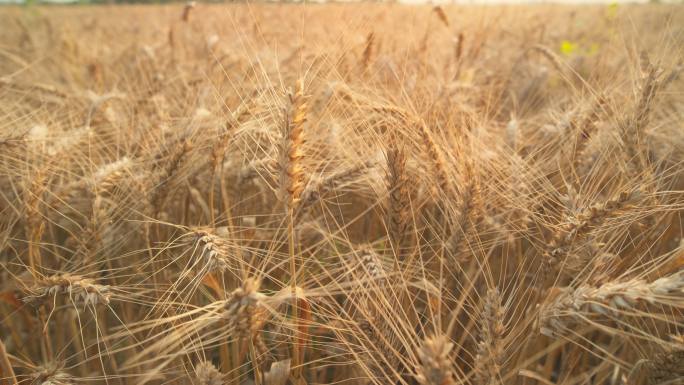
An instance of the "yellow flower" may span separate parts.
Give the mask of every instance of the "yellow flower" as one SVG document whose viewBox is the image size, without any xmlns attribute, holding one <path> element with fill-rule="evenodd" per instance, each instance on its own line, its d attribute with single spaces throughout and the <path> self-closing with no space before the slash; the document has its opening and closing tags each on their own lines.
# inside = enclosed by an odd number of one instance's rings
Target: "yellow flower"
<svg viewBox="0 0 684 385">
<path fill-rule="evenodd" d="M 560 51 L 563 55 L 568 56 L 570 56 L 577 51 L 578 45 L 567 40 L 565 40 L 561 42 Z"/>
</svg>

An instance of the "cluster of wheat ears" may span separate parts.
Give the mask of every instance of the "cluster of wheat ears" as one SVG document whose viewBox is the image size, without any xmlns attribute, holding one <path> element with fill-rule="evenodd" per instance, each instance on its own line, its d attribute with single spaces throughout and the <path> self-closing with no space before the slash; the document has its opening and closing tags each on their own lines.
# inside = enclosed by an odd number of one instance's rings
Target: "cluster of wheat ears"
<svg viewBox="0 0 684 385">
<path fill-rule="evenodd" d="M 672 6 L 573 6 L 447 7 L 384 5 L 188 5 L 145 7 L 0 8 L 0 384 L 254 384 L 258 385 L 347 384 L 489 385 L 682 384 L 684 377 L 684 177 L 683 10 Z"/>
</svg>

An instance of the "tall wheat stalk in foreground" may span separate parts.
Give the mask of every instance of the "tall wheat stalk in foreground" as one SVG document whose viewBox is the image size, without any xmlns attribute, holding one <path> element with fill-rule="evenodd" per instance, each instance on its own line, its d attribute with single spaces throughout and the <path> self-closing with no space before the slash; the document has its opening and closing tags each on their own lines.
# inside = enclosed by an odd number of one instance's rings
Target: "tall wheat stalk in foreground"
<svg viewBox="0 0 684 385">
<path fill-rule="evenodd" d="M 292 309 L 294 321 L 294 332 L 298 337 L 293 344 L 293 365 L 295 370 L 293 374 L 296 382 L 301 382 L 301 366 L 303 362 L 302 351 L 305 345 L 305 340 L 299 337 L 300 328 L 305 326 L 300 325 L 299 302 L 297 298 L 297 267 L 298 247 L 296 243 L 295 228 L 295 214 L 300 207 L 301 197 L 305 184 L 305 174 L 302 163 L 303 130 L 307 112 L 306 96 L 304 94 L 304 82 L 300 78 L 293 93 L 288 94 L 288 104 L 284 110 L 281 144 L 279 148 L 280 198 L 285 208 L 287 227 L 288 249 L 290 272 L 290 284 L 294 303 Z"/>
</svg>

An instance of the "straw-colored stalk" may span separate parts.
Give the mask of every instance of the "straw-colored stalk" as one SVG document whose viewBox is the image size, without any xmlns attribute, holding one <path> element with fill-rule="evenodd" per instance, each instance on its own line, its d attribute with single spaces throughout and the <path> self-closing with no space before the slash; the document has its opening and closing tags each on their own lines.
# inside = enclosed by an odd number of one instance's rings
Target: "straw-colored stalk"
<svg viewBox="0 0 684 385">
<path fill-rule="evenodd" d="M 4 344 L 1 338 L 0 340 L 0 384 L 6 382 L 10 385 L 17 385 L 18 383 L 12 366 L 10 361 Z"/>
<path fill-rule="evenodd" d="M 304 139 L 303 130 L 307 115 L 307 97 L 304 93 L 304 81 L 300 78 L 293 93 L 288 94 L 288 103 L 284 111 L 279 152 L 280 184 L 279 198 L 284 205 L 287 218 L 288 246 L 290 273 L 290 281 L 293 298 L 293 317 L 295 322 L 294 330 L 298 331 L 301 327 L 300 323 L 297 296 L 297 274 L 295 243 L 295 214 L 300 202 L 305 183 L 305 174 L 301 161 L 303 157 L 302 147 Z M 293 343 L 293 374 L 295 378 L 301 377 L 300 350 L 304 348 L 297 343 Z"/>
</svg>

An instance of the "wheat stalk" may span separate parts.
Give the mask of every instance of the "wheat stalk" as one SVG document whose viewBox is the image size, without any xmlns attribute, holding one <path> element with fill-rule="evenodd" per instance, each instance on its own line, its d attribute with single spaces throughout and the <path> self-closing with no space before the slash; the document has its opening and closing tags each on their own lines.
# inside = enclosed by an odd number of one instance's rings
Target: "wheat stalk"
<svg viewBox="0 0 684 385">
<path fill-rule="evenodd" d="M 17 385 L 18 383 L 12 366 L 8 356 L 7 351 L 3 342 L 0 338 L 0 378 L 4 378 L 8 381 L 9 385 Z"/>
<path fill-rule="evenodd" d="M 307 117 L 307 97 L 304 93 L 304 82 L 301 78 L 297 83 L 294 93 L 289 94 L 289 103 L 284 112 L 281 143 L 279 148 L 280 188 L 280 199 L 284 204 L 286 213 L 290 275 L 290 283 L 294 304 L 293 308 L 294 330 L 299 331 L 302 326 L 301 323 L 297 298 L 297 277 L 295 231 L 295 214 L 298 207 L 305 184 L 304 179 L 305 175 L 301 160 L 303 156 L 302 149 L 304 123 Z M 296 379 L 300 379 L 302 369 L 300 360 L 304 347 L 295 342 L 292 346 L 293 375 Z"/>
</svg>

